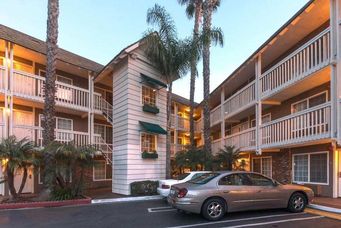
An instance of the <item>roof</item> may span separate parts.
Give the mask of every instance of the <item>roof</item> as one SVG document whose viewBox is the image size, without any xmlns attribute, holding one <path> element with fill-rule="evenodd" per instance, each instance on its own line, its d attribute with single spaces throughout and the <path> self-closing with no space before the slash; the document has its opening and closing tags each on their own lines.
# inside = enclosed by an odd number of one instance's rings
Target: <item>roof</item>
<svg viewBox="0 0 341 228">
<path fill-rule="evenodd" d="M 140 121 L 139 122 L 144 131 L 151 133 L 162 134 L 167 134 L 167 130 L 166 132 L 160 125 L 146 122 Z"/>
<path fill-rule="evenodd" d="M 0 38 L 31 50 L 46 55 L 46 42 L 43 41 L 23 33 L 8 27 L 0 24 Z M 92 71 L 96 73 L 102 70 L 103 65 L 65 50 L 61 48 L 58 48 L 57 59 L 64 62 Z"/>
<path fill-rule="evenodd" d="M 183 104 L 187 106 L 190 106 L 190 100 L 174 93 L 172 93 L 172 100 L 177 102 L 181 104 Z M 194 102 L 194 105 L 195 107 L 199 105 L 198 103 Z"/>
</svg>

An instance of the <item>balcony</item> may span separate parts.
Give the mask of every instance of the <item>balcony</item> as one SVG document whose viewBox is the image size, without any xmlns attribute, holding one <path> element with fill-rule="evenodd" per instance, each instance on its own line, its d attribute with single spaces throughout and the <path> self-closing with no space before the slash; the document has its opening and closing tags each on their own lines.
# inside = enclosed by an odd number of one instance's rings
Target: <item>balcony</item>
<svg viewBox="0 0 341 228">
<path fill-rule="evenodd" d="M 221 139 L 217 139 L 217 140 L 212 141 L 211 146 L 212 153 L 215 154 L 219 153 L 220 149 L 222 149 L 221 143 Z"/>
<path fill-rule="evenodd" d="M 255 104 L 256 95 L 255 92 L 255 81 L 251 82 L 253 83 L 250 83 L 240 90 L 233 95 L 224 102 L 224 108 L 225 118 L 230 117 L 242 111 Z"/>
<path fill-rule="evenodd" d="M 189 119 L 182 117 L 177 115 L 171 114 L 171 127 L 172 127 L 178 130 L 185 131 L 189 131 L 190 129 L 190 124 Z"/>
<path fill-rule="evenodd" d="M 171 157 L 175 157 L 176 153 L 182 151 L 184 151 L 186 149 L 186 145 L 176 144 L 171 144 L 171 151 L 170 149 L 171 153 Z"/>
<path fill-rule="evenodd" d="M 323 68 L 329 65 L 331 52 L 330 49 L 330 32 L 328 28 L 309 41 L 282 60 L 265 72 L 262 75 L 260 79 L 261 89 L 261 98 L 264 99 L 269 97 L 302 80 Z"/>
<path fill-rule="evenodd" d="M 331 118 L 331 114 L 330 112 L 331 106 L 329 102 L 324 104 L 283 117 L 267 123 L 261 126 L 262 136 L 262 148 L 268 148 L 286 146 L 307 143 L 313 141 L 325 139 L 330 138 L 331 134 L 330 124 Z"/>
<path fill-rule="evenodd" d="M 249 129 L 233 134 L 229 136 L 225 137 L 224 141 L 224 145 L 229 146 L 234 146 L 236 150 L 237 149 L 241 151 L 246 151 L 255 150 L 256 143 L 255 139 L 256 133 L 256 129 L 254 128 L 249 128 Z"/>
<path fill-rule="evenodd" d="M 221 105 L 218 106 L 212 110 L 211 111 L 210 116 L 211 122 L 211 126 L 212 126 L 220 122 L 221 122 Z"/>
</svg>

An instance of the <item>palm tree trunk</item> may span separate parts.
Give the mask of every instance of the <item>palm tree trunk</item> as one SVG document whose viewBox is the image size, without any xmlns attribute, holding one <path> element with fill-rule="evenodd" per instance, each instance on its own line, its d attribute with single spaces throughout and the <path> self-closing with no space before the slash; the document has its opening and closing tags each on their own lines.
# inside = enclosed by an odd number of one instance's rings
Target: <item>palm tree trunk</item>
<svg viewBox="0 0 341 228">
<path fill-rule="evenodd" d="M 167 126 L 166 145 L 166 179 L 170 179 L 171 177 L 171 163 L 170 159 L 171 147 L 171 110 L 172 92 L 172 81 L 171 83 L 170 81 L 169 86 L 167 93 Z"/>
<path fill-rule="evenodd" d="M 56 59 L 58 48 L 57 44 L 58 36 L 58 26 L 59 4 L 59 0 L 48 0 L 48 9 L 47 32 L 47 53 L 46 76 L 46 82 L 44 86 L 44 93 L 45 97 L 44 108 L 43 117 L 44 115 L 43 128 L 43 146 L 47 146 L 54 140 L 55 118 L 55 96 L 56 90 L 55 86 L 56 74 Z M 55 162 L 54 157 L 52 153 L 46 152 L 44 155 L 45 170 L 44 181 L 45 188 L 47 188 L 51 191 L 55 183 Z"/>
<path fill-rule="evenodd" d="M 211 141 L 210 134 L 211 136 L 210 125 L 210 69 L 210 47 L 211 43 L 209 38 L 209 34 L 211 30 L 212 10 L 213 10 L 211 4 L 212 4 L 210 0 L 206 0 L 203 5 L 204 10 L 203 15 L 203 31 L 206 37 L 203 48 L 203 87 L 204 97 L 203 104 L 204 126 L 204 148 L 206 152 L 210 155 L 212 153 L 211 148 Z"/>
<path fill-rule="evenodd" d="M 18 195 L 20 195 L 22 192 L 25 186 L 27 180 L 28 172 L 27 167 L 24 167 L 23 170 L 23 175 L 20 187 L 18 191 Z"/>
<path fill-rule="evenodd" d="M 14 184 L 14 175 L 13 170 L 12 172 L 8 166 L 6 169 L 8 184 L 9 189 L 11 196 L 11 198 L 17 198 L 17 194 Z"/>
<path fill-rule="evenodd" d="M 190 87 L 190 143 L 192 148 L 194 148 L 195 144 L 194 138 L 195 134 L 194 125 L 194 120 L 193 116 L 194 112 L 194 102 L 195 88 L 195 84 L 197 73 L 197 67 L 196 69 L 197 61 L 197 57 L 194 53 L 196 52 L 193 52 L 191 62 L 191 66 Z M 202 7 L 201 0 L 196 2 L 195 9 L 195 20 L 194 27 L 193 40 L 196 41 L 199 35 L 199 30 L 201 15 Z"/>
</svg>

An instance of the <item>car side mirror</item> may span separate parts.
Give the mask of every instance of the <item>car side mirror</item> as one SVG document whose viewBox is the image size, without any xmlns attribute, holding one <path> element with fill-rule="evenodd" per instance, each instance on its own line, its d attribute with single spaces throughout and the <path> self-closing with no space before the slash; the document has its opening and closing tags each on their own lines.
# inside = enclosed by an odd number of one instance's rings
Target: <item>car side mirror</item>
<svg viewBox="0 0 341 228">
<path fill-rule="evenodd" d="M 273 182 L 273 186 L 276 187 L 280 184 L 278 182 L 274 180 Z"/>
</svg>

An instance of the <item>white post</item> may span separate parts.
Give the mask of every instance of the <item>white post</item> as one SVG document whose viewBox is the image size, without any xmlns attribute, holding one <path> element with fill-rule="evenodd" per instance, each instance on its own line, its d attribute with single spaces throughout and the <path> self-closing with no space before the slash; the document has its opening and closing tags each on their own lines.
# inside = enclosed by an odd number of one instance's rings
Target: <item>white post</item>
<svg viewBox="0 0 341 228">
<path fill-rule="evenodd" d="M 178 107 L 177 103 L 174 102 L 174 155 L 177 151 L 178 145 L 177 146 L 178 142 L 177 143 L 178 136 Z"/>
<path fill-rule="evenodd" d="M 88 92 L 89 90 L 88 97 L 88 127 L 89 143 L 92 145 L 94 142 L 94 125 L 93 104 L 93 78 L 90 71 L 89 73 L 88 71 Z"/>
<path fill-rule="evenodd" d="M 10 90 L 9 95 L 10 103 L 9 122 L 9 135 L 12 135 L 13 133 L 13 66 L 14 66 L 13 62 L 14 56 L 13 45 L 14 44 L 10 43 L 10 72 L 9 76 Z"/>
<path fill-rule="evenodd" d="M 261 85 L 260 81 L 261 73 L 261 55 L 259 54 L 256 59 L 255 68 L 255 76 L 256 74 L 255 81 L 255 87 L 256 105 L 255 109 L 256 111 L 256 115 L 255 119 L 256 123 L 256 128 L 255 132 L 256 132 L 255 136 L 256 146 L 256 154 L 261 155 L 262 153 L 261 147 L 262 141 L 262 130 L 261 132 L 262 112 L 261 93 Z"/>
<path fill-rule="evenodd" d="M 224 87 L 222 87 L 221 96 L 221 106 L 220 104 L 221 108 L 221 147 L 223 150 L 225 143 L 225 139 L 224 141 L 225 135 L 225 115 L 224 108 L 225 94 L 224 89 L 225 91 Z"/>
<path fill-rule="evenodd" d="M 9 134 L 9 126 L 8 105 L 8 91 L 9 67 L 9 44 L 6 40 L 5 45 L 5 68 L 4 83 L 5 89 L 4 87 L 5 93 L 5 97 L 3 114 L 4 124 L 4 134 L 5 138 L 8 138 Z"/>
</svg>

